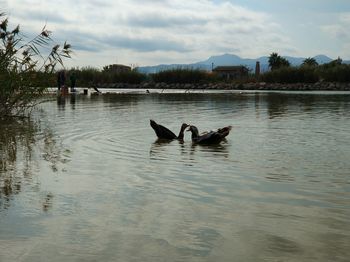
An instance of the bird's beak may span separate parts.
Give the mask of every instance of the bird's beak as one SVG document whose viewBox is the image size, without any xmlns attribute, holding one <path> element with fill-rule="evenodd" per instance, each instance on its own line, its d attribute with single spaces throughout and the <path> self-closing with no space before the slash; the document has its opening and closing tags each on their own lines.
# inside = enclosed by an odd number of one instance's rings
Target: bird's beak
<svg viewBox="0 0 350 262">
<path fill-rule="evenodd" d="M 190 129 L 191 125 L 188 125 L 188 129 L 186 130 L 187 132 L 191 130 Z"/>
</svg>

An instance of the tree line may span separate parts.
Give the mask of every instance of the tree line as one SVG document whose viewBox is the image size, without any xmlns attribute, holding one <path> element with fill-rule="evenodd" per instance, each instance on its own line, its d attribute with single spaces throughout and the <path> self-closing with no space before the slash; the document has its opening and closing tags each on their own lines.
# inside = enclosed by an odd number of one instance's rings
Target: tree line
<svg viewBox="0 0 350 262">
<path fill-rule="evenodd" d="M 239 80 L 222 78 L 215 74 L 207 71 L 198 69 L 178 68 L 162 71 L 152 74 L 142 74 L 135 69 L 129 72 L 118 73 L 104 69 L 100 70 L 96 68 L 89 67 L 73 69 L 76 73 L 81 85 L 122 83 L 135 84 L 139 84 L 145 81 L 157 83 L 163 82 L 166 83 L 178 83 L 182 84 L 187 83 L 204 83 L 228 81 L 243 81 L 247 82 L 251 81 L 255 82 L 260 81 L 272 83 L 315 83 L 320 81 L 333 82 L 350 82 L 350 65 L 344 64 L 340 58 L 325 64 L 319 65 L 314 58 L 306 58 L 300 66 L 292 66 L 289 61 L 276 53 L 272 53 L 269 57 L 268 61 L 270 70 L 256 77 L 252 72 L 244 78 Z"/>
<path fill-rule="evenodd" d="M 44 27 L 33 39 L 26 39 L 21 32 L 19 24 L 14 28 L 9 28 L 8 24 L 9 20 L 5 13 L 0 13 L 0 119 L 9 116 L 16 116 L 23 115 L 38 102 L 38 98 L 42 96 L 48 87 L 53 87 L 57 85 L 57 66 L 64 67 L 64 58 L 71 58 L 71 45 L 65 42 L 61 44 L 55 43 L 51 36 L 52 32 Z M 289 61 L 276 53 L 272 53 L 268 60 L 270 71 L 258 76 L 251 74 L 243 81 L 260 81 L 282 83 L 313 83 L 318 81 L 337 82 L 350 82 L 350 65 L 346 64 L 339 58 L 327 64 L 319 65 L 314 58 L 308 58 L 299 66 L 291 66 Z M 78 81 L 78 86 L 89 86 L 101 84 L 118 83 L 139 84 L 145 81 L 157 83 L 161 82 L 170 83 L 204 83 L 226 81 L 234 81 L 221 78 L 211 72 L 195 69 L 185 69 L 181 68 L 163 71 L 153 74 L 147 75 L 134 70 L 127 72 L 113 72 L 106 67 L 102 70 L 89 67 L 67 69 L 67 75 L 74 73 Z"/>
<path fill-rule="evenodd" d="M 267 82 L 278 83 L 314 83 L 319 81 L 332 82 L 350 82 L 350 65 L 343 63 L 342 59 L 338 58 L 328 63 L 320 65 L 317 62 L 314 58 L 306 58 L 300 66 L 291 66 L 289 61 L 276 53 L 272 53 L 269 57 L 268 61 L 269 65 L 270 71 L 266 72 L 261 76 L 260 80 Z"/>
</svg>

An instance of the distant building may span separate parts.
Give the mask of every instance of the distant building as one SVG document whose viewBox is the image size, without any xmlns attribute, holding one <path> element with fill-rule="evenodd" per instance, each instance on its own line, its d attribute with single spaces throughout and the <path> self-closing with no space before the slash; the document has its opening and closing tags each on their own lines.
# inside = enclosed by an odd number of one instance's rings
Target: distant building
<svg viewBox="0 0 350 262">
<path fill-rule="evenodd" d="M 260 62 L 258 61 L 256 62 L 255 71 L 255 76 L 258 77 L 260 76 Z"/>
<path fill-rule="evenodd" d="M 248 75 L 249 70 L 247 67 L 243 66 L 219 66 L 215 68 L 212 71 L 219 76 L 226 79 L 242 79 L 247 77 Z"/>
<path fill-rule="evenodd" d="M 105 71 L 116 73 L 120 73 L 129 72 L 131 71 L 131 67 L 129 66 L 118 64 L 113 64 L 111 65 L 106 66 L 102 69 Z"/>
</svg>

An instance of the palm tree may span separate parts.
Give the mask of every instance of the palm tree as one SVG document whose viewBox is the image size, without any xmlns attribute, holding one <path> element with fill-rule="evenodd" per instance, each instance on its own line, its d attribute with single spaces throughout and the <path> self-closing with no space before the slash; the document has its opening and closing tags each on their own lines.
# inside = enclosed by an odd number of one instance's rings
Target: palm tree
<svg viewBox="0 0 350 262">
<path fill-rule="evenodd" d="M 282 57 L 277 53 L 273 52 L 269 57 L 268 61 L 270 69 L 273 70 L 277 69 L 284 66 L 285 67 L 291 66 L 288 60 Z"/>
<path fill-rule="evenodd" d="M 278 67 L 289 67 L 290 66 L 290 62 L 286 59 L 282 57 L 280 57 L 280 66 Z"/>
<path fill-rule="evenodd" d="M 272 53 L 269 57 L 268 61 L 270 69 L 273 70 L 277 68 L 278 68 L 279 61 L 280 55 L 279 57 L 278 53 Z"/>
<path fill-rule="evenodd" d="M 314 67 L 319 65 L 318 64 L 316 60 L 314 59 L 316 58 L 309 58 L 311 57 L 307 58 L 303 61 L 302 66 L 310 66 Z"/>
</svg>

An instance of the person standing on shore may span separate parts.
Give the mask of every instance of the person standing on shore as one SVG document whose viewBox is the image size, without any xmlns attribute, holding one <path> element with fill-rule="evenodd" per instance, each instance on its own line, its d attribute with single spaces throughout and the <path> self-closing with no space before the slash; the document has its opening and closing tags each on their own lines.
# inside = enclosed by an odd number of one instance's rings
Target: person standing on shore
<svg viewBox="0 0 350 262">
<path fill-rule="evenodd" d="M 57 75 L 57 79 L 58 91 L 60 91 L 60 90 L 65 84 L 66 76 L 65 78 L 65 73 L 62 69 L 62 71 L 59 71 Z"/>
<path fill-rule="evenodd" d="M 70 78 L 71 88 L 71 92 L 75 92 L 76 80 L 76 76 L 74 70 L 72 73 L 71 71 Z"/>
<path fill-rule="evenodd" d="M 57 83 L 58 91 L 60 91 L 61 85 L 61 80 L 60 73 L 61 73 L 60 70 L 57 74 Z"/>
</svg>

